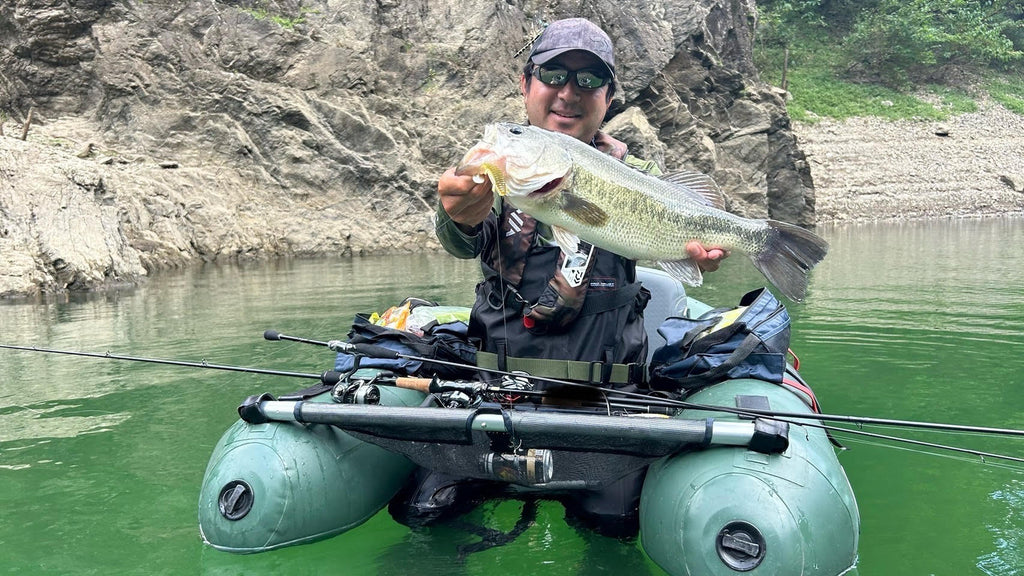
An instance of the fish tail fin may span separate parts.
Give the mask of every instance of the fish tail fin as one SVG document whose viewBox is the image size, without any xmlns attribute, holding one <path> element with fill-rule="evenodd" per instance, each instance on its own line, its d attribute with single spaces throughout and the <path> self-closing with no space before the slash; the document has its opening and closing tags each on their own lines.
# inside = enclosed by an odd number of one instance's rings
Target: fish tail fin
<svg viewBox="0 0 1024 576">
<path fill-rule="evenodd" d="M 762 250 L 751 256 L 755 266 L 763 275 L 787 297 L 800 303 L 806 295 L 809 271 L 824 258 L 828 250 L 828 243 L 819 236 L 810 231 L 795 225 L 768 219 L 769 238 Z"/>
</svg>

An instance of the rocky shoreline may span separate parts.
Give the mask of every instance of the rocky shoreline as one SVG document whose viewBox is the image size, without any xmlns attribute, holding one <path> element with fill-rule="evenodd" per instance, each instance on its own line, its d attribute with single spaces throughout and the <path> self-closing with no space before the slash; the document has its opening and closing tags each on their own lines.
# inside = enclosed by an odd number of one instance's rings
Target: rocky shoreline
<svg viewBox="0 0 1024 576">
<path fill-rule="evenodd" d="M 699 0 L 666 7 L 659 1 L 510 3 L 469 0 L 374 2 L 319 0 L 272 2 L 261 12 L 250 2 L 84 2 L 54 8 L 52 0 L 18 0 L 0 5 L 0 118 L 8 135 L 0 143 L 0 296 L 77 291 L 143 281 L 150 272 L 198 262 L 437 250 L 431 218 L 438 174 L 454 164 L 492 121 L 523 119 L 518 73 L 525 62 L 523 51 L 547 21 L 578 15 L 600 24 L 614 37 L 619 78 L 609 130 L 643 156 L 671 167 L 686 166 L 712 175 L 728 196 L 730 209 L 748 218 L 769 216 L 807 226 L 814 224 L 812 178 L 793 135 L 782 94 L 759 82 L 752 58 L 755 1 Z M 35 111 L 27 141 L 20 140 L 22 125 Z"/>
<path fill-rule="evenodd" d="M 806 153 L 814 180 L 817 222 L 821 224 L 857 221 L 923 219 L 957 217 L 977 217 L 1024 213 L 1024 118 L 991 101 L 983 101 L 976 112 L 957 116 L 945 121 L 902 120 L 894 121 L 868 117 L 793 124 L 799 146 Z"/>
<path fill-rule="evenodd" d="M 979 111 L 940 122 L 859 118 L 794 124 L 794 131 L 812 169 L 818 225 L 850 222 L 1024 215 L 1024 118 L 988 101 Z M 46 189 L 40 181 L 60 175 L 53 183 L 52 197 L 8 204 L 7 211 L 23 212 L 42 231 L 38 241 L 48 246 L 47 234 L 62 229 L 75 236 L 77 246 L 92 245 L 91 251 L 62 251 L 52 264 L 59 274 L 62 268 L 105 270 L 114 267 L 133 269 L 143 278 L 147 270 L 187 265 L 190 259 L 165 257 L 173 252 L 139 245 L 146 237 L 136 238 L 134 247 L 109 245 L 109 228 L 121 226 L 128 215 L 112 201 L 118 190 L 148 182 L 154 193 L 132 211 L 152 213 L 154 203 L 164 202 L 169 209 L 193 213 L 190 219 L 207 218 L 206 226 L 237 237 L 234 244 L 212 239 L 211 244 L 234 246 L 229 257 L 273 258 L 274 250 L 265 246 L 248 247 L 238 244 L 247 235 L 238 228 L 259 227 L 269 214 L 255 207 L 245 213 L 203 215 L 205 206 L 184 204 L 174 191 L 181 186 L 196 186 L 204 178 L 160 159 L 141 157 L 105 157 L 101 150 L 85 151 L 80 144 L 89 140 L 86 133 L 75 133 L 76 123 L 59 122 L 33 127 L 27 142 L 12 136 L 13 123 L 7 123 L 6 137 L 0 138 L 0 175 L 11 190 L 33 180 L 32 189 Z M 38 267 L 18 245 L 30 239 L 20 230 L 8 226 L 0 230 L 0 279 L 7 296 L 33 293 L 45 282 Z M 321 244 L 325 253 L 341 252 L 353 233 L 365 236 L 388 235 L 388 221 L 364 222 L 358 231 L 337 231 L 338 237 L 323 236 L 317 240 L 284 238 L 285 244 Z M 417 234 L 392 250 L 405 252 L 438 249 L 430 230 L 430 210 L 423 204 L 403 207 L 404 217 L 420 221 Z M 97 245 L 107 245 L 100 256 L 108 263 L 101 266 L 88 262 Z M 34 210 L 33 202 L 61 202 L 58 211 Z M 166 230 L 172 235 L 151 240 L 159 245 L 180 240 L 180 231 Z M 208 192 L 227 196 L 234 192 L 213 185 Z M 132 254 L 148 254 L 157 260 L 143 261 Z M 104 279 L 98 275 L 92 287 L 103 287 Z M 63 261 L 81 255 L 82 262 Z M 301 221 L 289 227 L 301 231 Z"/>
<path fill-rule="evenodd" d="M 684 167 L 709 173 L 727 195 L 729 210 L 748 218 L 769 217 L 805 226 L 834 221 L 988 214 L 1022 211 L 1022 118 L 992 106 L 937 127 L 925 122 L 890 123 L 863 119 L 792 127 L 782 92 L 760 82 L 752 59 L 755 1 L 697 0 L 667 9 L 658 1 L 581 3 L 558 0 L 539 5 L 460 0 L 369 3 L 345 0 L 274 3 L 274 18 L 229 1 L 177 3 L 74 3 L 58 10 L 49 0 L 16 0 L 0 9 L 0 90 L 0 256 L 0 297 L 85 290 L 142 282 L 150 272 L 198 262 L 438 250 L 432 220 L 437 175 L 453 164 L 490 121 L 522 119 L 518 79 L 522 48 L 549 20 L 570 15 L 587 17 L 609 30 L 619 50 L 620 85 L 606 129 L 641 155 L 673 170 Z M 27 140 L 20 136 L 31 116 Z"/>
</svg>

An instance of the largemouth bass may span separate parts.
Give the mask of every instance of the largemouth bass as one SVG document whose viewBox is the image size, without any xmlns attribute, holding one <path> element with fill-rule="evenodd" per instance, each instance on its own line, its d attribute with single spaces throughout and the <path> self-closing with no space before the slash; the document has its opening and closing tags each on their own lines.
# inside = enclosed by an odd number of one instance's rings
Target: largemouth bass
<svg viewBox="0 0 1024 576">
<path fill-rule="evenodd" d="M 760 272 L 784 295 L 797 302 L 806 296 L 808 271 L 824 257 L 829 246 L 822 238 L 798 226 L 772 220 L 748 219 L 724 211 L 724 197 L 709 176 L 694 172 L 680 172 L 661 178 L 648 175 L 570 136 L 535 127 L 509 123 L 487 125 L 483 139 L 468 151 L 455 171 L 459 174 L 490 178 L 494 191 L 520 210 L 551 227 L 556 241 L 567 254 L 575 254 L 580 240 L 630 259 L 655 261 L 662 269 L 686 284 L 700 286 L 703 275 L 694 261 L 688 257 L 685 247 L 691 241 L 746 253 Z"/>
</svg>

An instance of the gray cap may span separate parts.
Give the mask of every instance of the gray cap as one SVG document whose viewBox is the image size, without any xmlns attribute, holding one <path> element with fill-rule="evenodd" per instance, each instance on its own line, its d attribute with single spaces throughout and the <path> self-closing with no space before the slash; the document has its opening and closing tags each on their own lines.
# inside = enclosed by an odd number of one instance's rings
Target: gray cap
<svg viewBox="0 0 1024 576">
<path fill-rule="evenodd" d="M 570 18 L 556 21 L 548 25 L 534 44 L 529 59 L 537 65 L 541 65 L 562 54 L 574 50 L 582 50 L 593 54 L 605 64 L 613 77 L 615 73 L 614 62 L 614 49 L 611 39 L 602 29 L 590 21 L 583 18 Z"/>
</svg>

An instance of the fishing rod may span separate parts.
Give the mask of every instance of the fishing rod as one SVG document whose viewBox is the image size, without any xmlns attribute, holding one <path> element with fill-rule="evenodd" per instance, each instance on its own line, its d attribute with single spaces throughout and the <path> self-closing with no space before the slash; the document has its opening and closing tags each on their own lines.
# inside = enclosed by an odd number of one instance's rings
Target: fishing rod
<svg viewBox="0 0 1024 576">
<path fill-rule="evenodd" d="M 56 349 L 41 347 L 0 344 L 1 349 L 124 361 L 197 368 L 256 374 L 318 380 L 327 385 L 334 385 L 340 382 L 345 375 L 340 372 L 329 370 L 318 374 L 229 365 L 215 364 L 204 360 L 199 362 L 118 354 L 109 352 L 99 353 Z M 486 386 L 479 389 L 483 392 L 494 393 L 512 393 L 529 396 L 552 396 L 547 392 L 524 389 L 517 389 Z M 349 345 L 357 348 L 360 354 L 377 357 L 392 357 L 395 351 L 383 347 L 371 345 Z M 268 330 L 264 336 L 269 340 L 286 340 L 328 346 L 327 342 L 318 341 L 287 336 Z M 645 405 L 639 399 L 621 398 L 622 407 L 631 406 L 640 407 Z M 409 378 L 403 387 L 426 391 L 421 383 L 412 383 Z M 448 363 L 454 366 L 469 368 L 476 367 L 455 363 Z"/>
<path fill-rule="evenodd" d="M 337 340 L 322 341 L 290 336 L 274 330 L 267 330 L 264 334 L 265 339 L 274 341 L 281 340 L 324 346 L 336 352 L 361 353 L 385 359 L 403 359 L 479 371 L 588 390 L 617 396 L 619 400 L 630 399 L 642 400 L 644 404 L 695 410 L 724 412 L 744 416 L 760 416 L 772 418 L 790 418 L 804 420 L 809 419 L 861 425 L 891 426 L 946 431 L 1015 436 L 1024 436 L 1024 430 L 920 421 L 816 413 L 812 414 L 706 405 L 667 398 L 659 398 L 640 393 L 597 387 L 589 384 L 480 367 L 461 363 L 406 354 L 380 346 L 364 344 L 354 344 Z"/>
<path fill-rule="evenodd" d="M 809 422 L 805 422 L 801 424 L 830 431 L 846 433 L 873 438 L 944 450 L 967 454 L 980 457 L 983 461 L 987 458 L 998 459 L 1021 463 L 1024 463 L 1024 458 L 995 453 L 991 453 L 972 449 L 900 437 L 869 432 L 867 431 L 836 426 L 831 426 Z"/>
<path fill-rule="evenodd" d="M 732 413 L 743 416 L 764 416 L 793 425 L 802 425 L 837 432 L 971 455 L 983 459 L 997 459 L 1024 464 L 1024 458 L 938 443 L 870 432 L 863 430 L 823 424 L 821 420 L 835 421 L 863 425 L 890 425 L 937 430 L 1002 434 L 1024 436 L 1024 430 L 978 427 L 950 424 L 847 416 L 798 413 L 704 405 L 638 394 L 642 398 L 634 398 L 632 392 L 612 401 L 606 401 L 607 406 L 625 409 L 657 406 L 667 408 L 681 408 Z M 358 352 L 368 346 L 337 341 L 327 342 L 285 335 L 273 330 L 267 330 L 263 336 L 269 340 L 283 340 L 325 346 L 335 351 Z M 397 383 L 400 387 L 420 390 L 425 393 L 444 391 L 448 386 L 439 382 L 436 378 L 399 378 Z M 467 368 L 478 368 L 462 364 L 402 354 L 384 347 L 377 356 L 401 358 Z M 480 369 L 495 374 L 525 377 L 539 381 L 575 386 L 582 386 L 593 392 L 596 388 L 590 385 L 487 369 Z M 500 387 L 481 386 L 478 390 L 491 393 L 509 391 Z M 621 393 L 621 391 L 601 389 L 601 392 Z"/>
<path fill-rule="evenodd" d="M 287 377 L 317 379 L 326 384 L 334 385 L 340 381 L 342 374 L 334 371 L 326 371 L 319 374 L 286 371 L 216 364 L 209 363 L 204 360 L 199 362 L 155 358 L 151 358 L 114 354 L 109 352 L 101 353 L 62 350 L 30 346 L 23 346 L 0 344 L 0 349 L 4 349 L 95 358 L 108 359 L 197 368 Z"/>
<path fill-rule="evenodd" d="M 401 358 L 465 368 L 571 386 L 578 386 L 607 395 L 611 393 L 619 396 L 612 405 L 623 408 L 653 406 L 725 412 L 745 416 L 765 416 L 794 424 L 959 452 L 986 458 L 994 458 L 1020 462 L 1024 459 L 970 449 L 872 433 L 860 430 L 825 425 L 815 421 L 834 420 L 857 424 L 888 425 L 995 434 L 1024 435 L 1024 431 L 1007 429 L 836 415 L 793 413 L 705 405 L 608 389 L 599 389 L 586 384 L 482 368 L 469 365 L 402 354 L 384 347 L 360 344 L 355 345 L 338 341 L 325 342 L 288 336 L 269 329 L 264 335 L 267 340 L 286 340 L 324 346 L 362 353 L 378 352 L 387 358 Z M 318 380 L 328 385 L 338 384 L 344 375 L 335 371 L 325 371 L 319 374 L 257 368 L 178 360 L 132 356 L 107 352 L 101 353 L 61 350 L 41 347 L 0 344 L 1 349 L 146 363 Z M 544 392 L 500 387 L 484 386 L 481 391 L 545 397 L 551 395 Z M 415 389 L 422 389 L 421 383 Z"/>
<path fill-rule="evenodd" d="M 124 361 L 197 368 L 256 374 L 318 380 L 326 385 L 337 385 L 346 374 L 331 369 L 318 374 L 209 363 L 204 360 L 199 362 L 116 354 L 109 352 L 99 353 L 56 349 L 41 347 L 0 344 L 1 349 Z M 549 396 L 546 392 L 522 389 L 516 389 L 488 386 L 481 387 L 480 391 L 491 393 L 506 393 L 513 392 L 518 395 L 537 396 Z M 361 354 L 378 357 L 389 357 L 394 351 L 383 347 L 371 345 L 357 345 Z M 289 340 L 326 346 L 329 343 L 285 336 L 271 337 L 277 332 L 267 331 L 264 336 L 269 340 Z M 413 384 L 409 383 L 402 387 L 422 390 L 422 384 Z M 641 406 L 635 399 L 622 399 L 632 405 Z M 463 364 L 452 364 L 461 367 L 471 367 Z"/>
<path fill-rule="evenodd" d="M 478 367 L 460 363 L 434 359 L 405 354 L 380 346 L 332 341 L 326 342 L 289 336 L 273 330 L 266 330 L 263 336 L 268 340 L 285 340 L 324 346 L 336 351 L 355 352 L 385 358 L 398 358 L 439 364 L 468 369 L 476 369 L 500 375 L 528 378 L 537 381 L 582 388 L 592 392 L 596 390 L 602 394 L 618 396 L 616 404 L 632 403 L 637 406 L 654 406 L 724 412 L 744 416 L 760 416 L 779 419 L 784 418 L 800 420 L 802 425 L 808 420 L 840 422 L 859 425 L 897 426 L 926 429 L 999 435 L 1024 436 L 1024 430 L 940 423 L 827 414 L 811 414 L 705 405 L 673 399 L 652 397 L 644 394 L 611 389 L 599 389 L 587 384 Z M 204 361 L 198 362 L 131 356 L 107 352 L 101 353 L 61 350 L 31 346 L 21 346 L 0 344 L 0 348 L 13 350 L 148 363 L 277 376 L 311 379 L 316 379 L 328 385 L 338 384 L 343 375 L 335 371 L 325 371 L 319 374 L 215 364 Z M 546 396 L 544 392 L 515 389 L 508 390 L 498 387 L 489 387 L 486 392 L 513 392 L 517 394 L 535 396 Z"/>
</svg>

